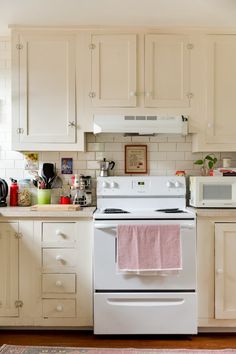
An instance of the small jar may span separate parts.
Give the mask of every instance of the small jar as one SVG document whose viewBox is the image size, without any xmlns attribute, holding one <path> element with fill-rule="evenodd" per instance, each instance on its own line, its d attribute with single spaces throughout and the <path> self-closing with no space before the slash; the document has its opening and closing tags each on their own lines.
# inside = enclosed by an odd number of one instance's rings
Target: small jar
<svg viewBox="0 0 236 354">
<path fill-rule="evenodd" d="M 19 181 L 18 199 L 18 206 L 30 206 L 31 204 L 31 200 L 32 194 L 30 188 L 30 180 L 26 179 Z"/>
</svg>

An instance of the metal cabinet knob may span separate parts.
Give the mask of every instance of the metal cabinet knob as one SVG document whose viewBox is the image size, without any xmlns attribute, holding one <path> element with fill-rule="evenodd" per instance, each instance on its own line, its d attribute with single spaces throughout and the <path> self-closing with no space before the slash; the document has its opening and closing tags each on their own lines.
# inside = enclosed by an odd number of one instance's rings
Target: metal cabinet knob
<svg viewBox="0 0 236 354">
<path fill-rule="evenodd" d="M 216 270 L 216 274 L 220 275 L 224 273 L 223 269 L 219 268 L 217 269 Z"/>
</svg>

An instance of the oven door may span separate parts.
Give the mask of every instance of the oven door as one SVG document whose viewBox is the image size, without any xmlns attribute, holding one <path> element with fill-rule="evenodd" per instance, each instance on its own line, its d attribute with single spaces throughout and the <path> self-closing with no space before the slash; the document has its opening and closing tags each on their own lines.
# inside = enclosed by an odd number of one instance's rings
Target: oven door
<svg viewBox="0 0 236 354">
<path fill-rule="evenodd" d="M 148 224 L 180 224 L 181 230 L 182 259 L 183 269 L 174 274 L 164 275 L 156 275 L 124 274 L 118 273 L 116 262 L 116 230 L 118 223 L 123 224 L 130 224 L 132 221 L 127 220 L 111 221 L 94 221 L 94 289 L 99 291 L 103 290 L 107 291 L 112 290 L 156 290 L 196 290 L 196 229 L 195 220 L 148 220 Z M 135 224 L 144 224 L 146 220 L 135 220 Z"/>
</svg>

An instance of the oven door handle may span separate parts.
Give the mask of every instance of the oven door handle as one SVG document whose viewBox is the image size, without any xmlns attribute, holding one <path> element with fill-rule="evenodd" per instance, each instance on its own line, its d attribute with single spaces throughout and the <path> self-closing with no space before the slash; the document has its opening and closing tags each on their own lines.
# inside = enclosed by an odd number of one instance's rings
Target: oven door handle
<svg viewBox="0 0 236 354">
<path fill-rule="evenodd" d="M 94 223 L 94 228 L 97 229 L 111 229 L 116 230 L 117 228 L 117 226 L 113 224 L 104 224 L 106 223 L 102 224 Z"/>
<path fill-rule="evenodd" d="M 94 225 L 95 229 L 111 229 L 116 230 L 117 228 L 117 226 L 113 224 L 101 224 L 95 223 Z M 194 224 L 183 224 L 182 226 L 181 224 L 181 229 L 192 229 L 194 228 Z"/>
</svg>

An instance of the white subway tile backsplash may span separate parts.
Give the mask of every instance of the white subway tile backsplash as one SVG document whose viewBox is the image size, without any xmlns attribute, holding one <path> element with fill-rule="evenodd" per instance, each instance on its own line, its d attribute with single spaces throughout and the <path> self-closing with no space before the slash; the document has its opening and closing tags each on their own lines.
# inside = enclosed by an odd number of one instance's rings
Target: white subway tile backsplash
<svg viewBox="0 0 236 354">
<path fill-rule="evenodd" d="M 148 151 L 148 154 L 150 161 L 155 160 L 166 160 L 167 158 L 167 153 L 163 151 L 161 152 L 157 151 L 159 152 L 150 151 L 149 153 Z"/>
<path fill-rule="evenodd" d="M 191 151 L 192 145 L 191 143 L 177 143 L 177 151 Z"/>
<path fill-rule="evenodd" d="M 91 169 L 94 170 L 99 169 L 100 166 L 99 165 L 98 161 L 87 161 L 87 169 Z"/>
<path fill-rule="evenodd" d="M 166 159 L 169 160 L 183 160 L 184 158 L 184 152 L 177 152 L 173 151 L 171 152 L 167 152 L 166 155 Z"/>
<path fill-rule="evenodd" d="M 124 149 L 124 145 L 121 143 L 105 143 L 105 151 L 123 151 Z"/>
<path fill-rule="evenodd" d="M 13 151 L 6 151 L 5 154 L 5 159 L 14 160 L 23 160 L 24 158 L 23 154 L 19 152 Z"/>
<path fill-rule="evenodd" d="M 103 143 L 88 143 L 87 146 L 88 151 L 104 151 L 105 149 L 105 144 Z"/>
<path fill-rule="evenodd" d="M 159 143 L 159 151 L 176 151 L 176 143 Z"/>
</svg>

